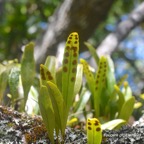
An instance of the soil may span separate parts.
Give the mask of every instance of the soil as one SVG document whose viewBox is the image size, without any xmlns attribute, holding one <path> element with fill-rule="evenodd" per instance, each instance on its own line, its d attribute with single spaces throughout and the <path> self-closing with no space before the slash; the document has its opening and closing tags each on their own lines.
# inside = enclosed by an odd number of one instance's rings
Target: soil
<svg viewBox="0 0 144 144">
<path fill-rule="evenodd" d="M 40 116 L 37 116 L 31 117 L 25 114 L 22 114 L 16 111 L 14 111 L 10 108 L 0 106 L 0 144 L 51 144 L 49 140 L 47 132 L 45 127 Z M 118 130 L 104 130 L 103 133 L 103 139 L 102 144 L 144 144 L 144 116 L 142 116 L 139 120 L 134 123 L 133 126 L 123 126 Z M 65 144 L 85 144 L 87 143 L 87 139 L 86 135 L 84 131 L 67 127 L 65 133 Z M 55 139 L 56 141 L 56 136 Z"/>
</svg>

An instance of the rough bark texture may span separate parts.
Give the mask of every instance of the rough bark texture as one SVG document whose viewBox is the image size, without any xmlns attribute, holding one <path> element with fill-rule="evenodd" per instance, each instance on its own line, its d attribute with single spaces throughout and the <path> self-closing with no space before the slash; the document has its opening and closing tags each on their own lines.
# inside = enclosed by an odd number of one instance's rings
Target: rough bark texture
<svg viewBox="0 0 144 144">
<path fill-rule="evenodd" d="M 31 117 L 23 113 L 23 114 L 6 107 L 0 106 L 0 144 L 51 144 L 51 143 L 48 137 L 48 134 L 42 120 L 40 116 Z M 87 142 L 86 134 L 81 130 L 75 130 L 67 127 L 65 131 L 65 139 L 64 143 L 67 144 L 78 144 L 76 143 L 82 144 L 86 144 Z M 54 134 L 55 144 L 58 144 L 56 136 Z M 61 141 L 60 137 L 59 138 Z"/>
<path fill-rule="evenodd" d="M 106 19 L 107 15 L 115 0 L 88 0 L 90 1 L 84 0 L 64 0 L 64 1 L 60 7 L 58 8 L 50 19 L 48 27 L 42 39 L 42 41 L 37 43 L 35 50 L 35 56 L 37 64 L 38 66 L 41 62 L 42 64 L 48 55 L 55 55 L 57 47 L 60 42 L 65 41 L 70 32 L 76 31 L 79 33 L 80 37 L 80 43 L 86 41 L 93 33 L 95 29 L 100 23 Z M 84 50 L 84 45 L 81 44 L 81 48 L 80 51 Z"/>
<path fill-rule="evenodd" d="M 118 46 L 123 39 L 127 37 L 127 36 L 131 31 L 132 30 L 142 22 L 144 21 L 144 2 L 142 2 L 136 9 L 131 12 L 127 20 L 120 22 L 117 27 L 115 31 L 115 32 L 109 34 L 102 42 L 97 49 L 97 53 L 100 55 L 108 55 L 112 54 L 112 53 Z"/>
<path fill-rule="evenodd" d="M 38 116 L 32 117 L 28 116 L 25 114 L 21 114 L 16 111 L 14 111 L 11 109 L 6 107 L 0 106 L 0 143 L 3 144 L 51 144 L 51 143 L 48 137 L 48 134 L 44 125 L 41 118 Z M 103 135 L 102 144 L 127 144 L 131 143 L 138 144 L 143 144 L 144 142 L 144 114 L 139 120 L 134 123 L 133 127 L 128 126 L 124 126 L 122 127 L 118 130 L 103 130 Z M 67 127 L 65 131 L 65 140 L 64 144 L 87 144 L 87 137 L 84 131 L 76 129 L 69 128 Z M 57 139 L 54 135 L 55 140 Z M 57 142 L 55 141 L 55 144 L 57 144 Z"/>
</svg>

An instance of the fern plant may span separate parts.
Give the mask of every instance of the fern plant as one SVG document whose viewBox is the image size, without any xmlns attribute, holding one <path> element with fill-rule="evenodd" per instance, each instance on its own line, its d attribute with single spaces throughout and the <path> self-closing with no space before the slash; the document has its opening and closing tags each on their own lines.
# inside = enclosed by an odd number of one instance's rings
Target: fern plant
<svg viewBox="0 0 144 144">
<path fill-rule="evenodd" d="M 18 100 L 21 102 L 19 110 L 21 111 L 25 111 L 25 107 L 27 102 L 29 93 L 32 85 L 34 84 L 35 76 L 36 71 L 35 70 L 34 49 L 34 45 L 31 41 L 31 43 L 27 44 L 24 49 L 24 54 L 23 52 L 21 63 L 18 62 L 18 60 L 11 60 L 0 64 L 0 103 L 2 103 L 7 106 L 7 102 L 4 101 L 4 94 L 8 86 L 10 88 L 10 92 L 6 94 L 8 95 L 10 99 L 10 103 L 13 108 Z M 19 87 L 22 87 L 22 91 L 24 92 L 24 95 L 22 95 L 22 92 L 19 92 Z"/>
<path fill-rule="evenodd" d="M 20 65 L 16 59 L 15 60 L 7 61 L 6 61 L 1 64 L 0 65 L 0 104 L 4 104 L 3 105 L 7 104 L 4 100 L 4 93 L 6 92 L 7 86 L 8 85 L 9 85 L 10 91 L 12 96 L 11 101 L 12 104 L 14 104 L 15 99 L 19 98 L 18 97 L 18 90 L 17 90 L 19 79 L 20 69 Z"/>
<path fill-rule="evenodd" d="M 92 102 L 92 106 L 94 107 L 94 115 L 96 118 L 100 118 L 104 122 L 115 119 L 122 119 L 126 121 L 128 121 L 129 118 L 132 113 L 134 107 L 135 99 L 132 95 L 131 89 L 129 85 L 125 80 L 127 77 L 126 75 L 124 76 L 117 82 L 116 81 L 114 73 L 114 65 L 112 59 L 108 56 L 103 56 L 99 58 L 96 52 L 94 54 L 94 49 L 90 44 L 86 43 L 85 43 L 89 49 L 93 56 L 96 63 L 98 67 L 97 70 L 95 70 L 94 74 L 90 69 L 90 67 L 88 63 L 83 59 L 79 60 L 83 66 L 84 72 L 84 74 L 86 78 L 89 90 L 90 91 L 92 96 L 91 98 Z"/>
<path fill-rule="evenodd" d="M 97 65 L 97 70 L 94 72 L 91 71 L 90 66 L 84 59 L 80 59 L 80 64 L 78 63 L 79 51 L 79 37 L 77 33 L 73 31 L 69 36 L 66 42 L 63 58 L 63 62 L 60 68 L 56 69 L 56 57 L 52 56 L 48 56 L 44 64 L 40 64 L 40 84 L 38 102 L 42 117 L 48 132 L 48 135 L 52 143 L 54 144 L 54 131 L 56 135 L 58 144 L 64 142 L 65 129 L 67 124 L 67 122 L 70 109 L 73 105 L 74 97 L 80 92 L 79 96 L 80 98 L 73 108 L 74 112 L 81 111 L 84 109 L 89 99 L 91 100 L 91 108 L 94 108 L 94 119 L 87 118 L 87 125 L 88 143 L 95 143 L 95 135 L 99 139 L 96 143 L 100 143 L 101 139 L 101 135 L 102 129 L 112 129 L 125 123 L 128 121 L 129 117 L 132 113 L 135 101 L 134 97 L 132 96 L 132 92 L 128 82 L 125 81 L 127 77 L 125 74 L 117 83 L 114 74 L 114 67 L 113 62 L 109 56 L 105 56 L 99 57 L 96 53 L 94 48 L 89 44 L 85 43 L 89 49 Z M 24 93 L 23 103 L 21 103 L 21 110 L 25 110 L 25 106 L 27 102 L 29 93 L 34 82 L 35 76 L 35 64 L 33 52 L 34 52 L 34 43 L 30 43 L 26 46 L 22 57 L 21 64 L 14 61 L 5 65 L 0 64 L 0 102 L 2 103 L 4 93 L 8 82 L 10 89 L 12 104 L 14 104 L 14 102 L 18 97 L 18 86 L 21 80 Z M 82 85 L 83 79 L 83 73 L 84 73 L 86 80 L 87 85 Z M 96 127 L 95 122 L 99 120 L 101 123 L 105 123 L 100 126 L 100 122 Z M 98 133 L 90 129 L 94 129 L 99 128 Z M 61 136 L 62 140 L 58 139 L 59 136 Z"/>
<path fill-rule="evenodd" d="M 39 100 L 38 100 L 41 113 L 48 131 L 48 133 L 52 143 L 54 143 L 54 139 L 53 137 L 54 129 L 58 138 L 60 134 L 64 139 L 64 135 L 68 117 L 69 111 L 71 106 L 72 106 L 75 95 L 78 93 L 81 87 L 82 81 L 82 72 L 83 68 L 82 65 L 78 64 L 79 43 L 79 39 L 78 34 L 75 32 L 70 34 L 67 40 L 65 48 L 62 67 L 60 67 L 57 72 L 55 67 L 56 61 L 55 57 L 48 57 L 44 65 L 41 64 L 40 67 L 41 83 Z"/>
</svg>

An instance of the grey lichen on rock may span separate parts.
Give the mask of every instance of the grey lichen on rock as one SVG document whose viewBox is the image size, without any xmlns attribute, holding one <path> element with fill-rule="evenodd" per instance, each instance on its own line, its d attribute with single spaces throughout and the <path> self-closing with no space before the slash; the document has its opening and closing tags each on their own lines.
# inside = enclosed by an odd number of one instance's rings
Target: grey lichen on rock
<svg viewBox="0 0 144 144">
<path fill-rule="evenodd" d="M 16 111 L 13 111 L 12 109 L 1 106 L 0 107 L 0 143 L 4 144 L 5 142 L 6 144 L 14 142 L 20 144 L 20 143 L 25 144 L 29 143 L 28 144 L 34 143 L 40 141 L 42 141 L 46 143 L 50 143 L 47 134 L 46 129 L 42 121 L 41 117 L 37 116 L 33 117 L 31 117 L 25 114 L 21 114 Z"/>
<path fill-rule="evenodd" d="M 13 143 L 18 144 L 51 144 L 49 138 L 48 139 L 48 134 L 42 120 L 40 116 L 37 116 L 31 117 L 23 113 L 23 114 L 6 107 L 0 106 L 0 144 L 9 144 Z M 86 138 L 86 134 L 82 131 L 69 128 L 66 128 L 65 133 L 65 144 L 71 143 L 75 144 L 79 143 L 80 144 L 86 144 L 87 140 Z M 57 144 L 56 140 L 56 136 L 54 134 L 55 143 Z"/>
<path fill-rule="evenodd" d="M 40 116 L 37 116 L 31 117 L 23 113 L 22 114 L 18 112 L 6 107 L 0 106 L 0 144 L 51 144 L 49 138 L 48 139 L 48 134 L 42 120 Z M 139 121 L 135 122 L 134 126 L 130 126 L 126 125 L 117 130 L 104 130 L 103 133 L 103 139 L 102 144 L 117 144 L 115 143 L 123 144 L 127 144 L 131 143 L 138 144 L 143 144 L 144 142 L 144 116 L 142 116 Z M 70 128 L 67 127 L 65 131 L 65 139 L 64 143 L 67 144 L 87 144 L 87 138 L 85 132 L 81 130 Z M 56 140 L 56 137 L 54 136 L 55 140 Z M 55 141 L 56 144 L 58 143 Z"/>
</svg>

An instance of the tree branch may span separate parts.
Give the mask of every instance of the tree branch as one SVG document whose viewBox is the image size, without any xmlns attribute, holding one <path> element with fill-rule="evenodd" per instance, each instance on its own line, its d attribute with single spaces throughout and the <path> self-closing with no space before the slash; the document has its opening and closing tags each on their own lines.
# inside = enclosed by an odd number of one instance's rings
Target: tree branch
<svg viewBox="0 0 144 144">
<path fill-rule="evenodd" d="M 144 2 L 142 2 L 136 9 L 132 11 L 127 20 L 120 22 L 117 27 L 115 31 L 115 32 L 109 34 L 102 42 L 98 47 L 97 50 L 98 55 L 111 55 L 113 51 L 117 48 L 120 43 L 131 31 L 132 30 L 138 25 L 142 22 L 144 21 Z"/>
<path fill-rule="evenodd" d="M 59 43 L 65 41 L 70 32 L 76 31 L 79 33 L 80 37 L 81 48 L 80 51 L 84 50 L 84 47 L 83 42 L 87 40 L 93 33 L 95 29 L 101 22 L 105 20 L 111 7 L 115 0 L 106 0 L 108 1 L 102 0 L 88 0 L 90 1 L 84 0 L 64 0 L 64 1 L 59 8 L 58 8 L 50 19 L 49 23 L 48 28 L 43 36 L 41 42 L 36 43 L 35 53 L 35 57 L 37 64 L 38 67 L 40 63 L 43 63 L 47 56 L 48 55 L 55 55 L 56 53 L 57 47 Z"/>
</svg>

